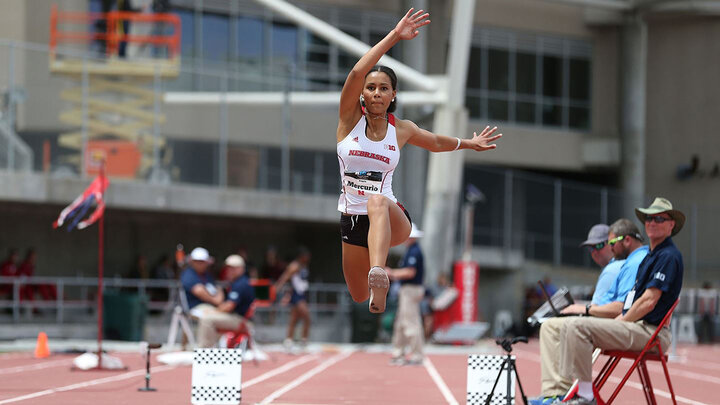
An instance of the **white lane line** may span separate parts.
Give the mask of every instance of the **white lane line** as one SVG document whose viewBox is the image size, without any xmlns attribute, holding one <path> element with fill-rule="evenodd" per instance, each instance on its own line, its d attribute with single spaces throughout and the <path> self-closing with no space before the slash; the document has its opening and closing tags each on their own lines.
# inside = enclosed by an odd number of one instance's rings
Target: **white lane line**
<svg viewBox="0 0 720 405">
<path fill-rule="evenodd" d="M 680 396 L 679 397 L 676 393 L 675 397 L 677 402 L 681 402 L 686 403 L 692 405 L 707 405 L 707 404 L 693 400 Z M 670 393 L 653 387 L 653 390 L 655 394 L 668 399 L 672 399 Z M 637 389 L 641 391 L 644 391 L 642 384 L 636 382 L 630 381 L 626 381 L 626 385 Z M 608 381 L 618 384 L 623 380 L 620 378 L 611 376 L 608 379 Z M 613 387 L 614 392 L 615 387 Z"/>
<path fill-rule="evenodd" d="M 309 354 L 297 359 L 287 363 L 282 366 L 269 371 L 242 384 L 242 388 L 244 389 L 290 370 L 311 360 L 317 358 L 317 355 L 311 355 Z"/>
<path fill-rule="evenodd" d="M 458 401 L 455 398 L 442 378 L 428 357 L 424 357 L 423 364 L 431 377 L 443 395 L 445 399 L 449 405 L 459 405 Z"/>
<path fill-rule="evenodd" d="M 668 367 L 671 377 L 683 377 L 691 379 L 720 385 L 720 378 L 709 375 L 697 373 L 685 370 L 680 370 L 671 367 L 670 363 Z M 648 370 L 652 372 L 660 374 L 664 377 L 664 372 L 660 363 L 657 364 L 648 364 Z"/>
<path fill-rule="evenodd" d="M 9 374 L 27 371 L 56 367 L 64 365 L 68 365 L 72 364 L 72 359 L 65 359 L 59 360 L 39 363 L 31 365 L 17 366 L 0 369 L 0 375 L 5 374 Z"/>
<path fill-rule="evenodd" d="M 9 403 L 18 402 L 39 397 L 53 394 L 59 392 L 69 391 L 90 386 L 98 385 L 127 379 L 145 374 L 145 368 L 109 377 L 102 378 L 78 383 L 56 388 L 41 391 L 3 400 L 0 400 L 0 405 Z M 176 368 L 178 366 L 167 366 L 154 367 L 152 370 L 153 373 L 161 372 Z"/>
<path fill-rule="evenodd" d="M 296 379 L 272 393 L 260 402 L 260 405 L 267 405 L 284 394 L 293 389 L 327 368 L 340 361 L 350 356 L 355 350 L 347 350 L 336 355 L 325 361 L 319 365 L 305 373 Z"/>
</svg>

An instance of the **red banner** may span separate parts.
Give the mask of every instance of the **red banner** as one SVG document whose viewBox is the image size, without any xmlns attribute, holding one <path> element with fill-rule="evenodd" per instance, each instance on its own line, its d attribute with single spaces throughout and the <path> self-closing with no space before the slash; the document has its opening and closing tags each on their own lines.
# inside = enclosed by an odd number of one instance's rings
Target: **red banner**
<svg viewBox="0 0 720 405">
<path fill-rule="evenodd" d="M 469 323 L 467 322 L 477 322 L 478 318 L 478 292 L 479 284 L 478 280 L 479 272 L 479 267 L 476 262 L 468 261 L 457 261 L 454 265 L 454 285 L 459 294 L 457 299 L 451 308 L 453 322 Z"/>
</svg>

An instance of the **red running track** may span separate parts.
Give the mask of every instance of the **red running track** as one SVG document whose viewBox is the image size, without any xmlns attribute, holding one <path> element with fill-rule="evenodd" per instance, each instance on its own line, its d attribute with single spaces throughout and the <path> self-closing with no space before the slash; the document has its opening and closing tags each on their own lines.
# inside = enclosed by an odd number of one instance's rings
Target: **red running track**
<svg viewBox="0 0 720 405">
<path fill-rule="evenodd" d="M 465 404 L 467 354 L 448 353 L 430 348 L 427 360 L 423 365 L 398 367 L 389 365 L 389 354 L 363 351 L 358 348 L 348 350 L 326 346 L 324 350 L 309 354 L 293 355 L 271 352 L 271 359 L 256 365 L 250 362 L 243 365 L 243 404 L 321 405 L 328 404 Z M 138 392 L 137 388 L 144 386 L 144 361 L 140 353 L 116 353 L 129 369 L 124 371 L 70 371 L 73 355 L 54 355 L 47 359 L 37 360 L 29 353 L 0 353 L 0 404 L 128 404 L 149 405 L 190 403 L 191 366 L 165 366 L 153 360 L 151 386 L 157 388 L 156 392 Z M 720 404 L 720 346 L 678 346 L 679 360 L 670 364 L 670 373 L 679 404 Z M 540 387 L 539 348 L 536 340 L 527 345 L 516 345 L 513 352 L 517 357 L 517 366 L 525 392 L 531 396 L 538 395 Z M 645 402 L 638 379 L 634 376 L 616 400 L 616 404 L 641 404 Z M 671 403 L 660 365 L 651 364 L 650 371 L 659 404 Z M 619 381 L 616 377 L 605 390 Z"/>
</svg>

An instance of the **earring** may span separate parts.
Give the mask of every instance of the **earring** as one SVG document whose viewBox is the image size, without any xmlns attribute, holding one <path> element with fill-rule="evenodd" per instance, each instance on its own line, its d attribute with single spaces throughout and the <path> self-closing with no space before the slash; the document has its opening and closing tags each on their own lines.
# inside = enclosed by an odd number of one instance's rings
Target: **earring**
<svg viewBox="0 0 720 405">
<path fill-rule="evenodd" d="M 393 97 L 392 102 L 395 102 L 395 98 L 394 99 Z"/>
<path fill-rule="evenodd" d="M 365 106 L 365 103 L 364 96 L 361 95 L 360 98 L 360 102 L 362 106 Z"/>
</svg>

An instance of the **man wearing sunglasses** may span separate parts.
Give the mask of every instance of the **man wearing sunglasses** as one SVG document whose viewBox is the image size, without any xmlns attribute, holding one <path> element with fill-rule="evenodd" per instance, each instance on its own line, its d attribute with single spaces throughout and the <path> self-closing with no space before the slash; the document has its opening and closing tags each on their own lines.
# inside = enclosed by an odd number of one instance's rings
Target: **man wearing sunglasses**
<svg viewBox="0 0 720 405">
<path fill-rule="evenodd" d="M 598 241 L 599 234 L 592 235 L 594 230 L 604 229 L 607 243 L 590 244 L 592 259 L 600 265 L 603 258 L 615 259 L 605 266 L 598 280 L 592 302 L 584 304 L 577 303 L 564 308 L 561 313 L 568 315 L 583 315 L 611 319 L 621 314 L 624 301 L 634 285 L 639 263 L 647 256 L 648 248 L 642 244 L 642 238 L 637 227 L 628 219 L 623 218 L 614 222 L 609 228 L 605 225 L 597 225 L 592 228 L 585 245 Z M 561 352 L 567 331 L 567 323 L 572 318 L 561 317 L 550 319 L 544 322 L 540 331 L 541 371 L 542 377 L 542 395 L 530 400 L 530 405 L 547 405 L 563 397 L 571 383 L 561 372 Z"/>
<path fill-rule="evenodd" d="M 609 229 L 607 244 L 615 259 L 622 262 L 621 268 L 611 282 L 603 296 L 597 300 L 585 305 L 574 304 L 566 308 L 561 312 L 568 314 L 580 314 L 605 318 L 614 318 L 621 314 L 623 305 L 628 294 L 634 285 L 639 265 L 648 253 L 648 247 L 643 245 L 643 240 L 638 228 L 629 219 L 621 218 L 612 224 Z"/>
<path fill-rule="evenodd" d="M 558 352 L 563 354 L 560 364 L 559 372 L 568 389 L 574 378 L 579 379 L 578 394 L 564 405 L 596 405 L 592 390 L 592 353 L 595 347 L 607 350 L 641 351 L 679 296 L 682 285 L 683 273 L 683 257 L 670 238 L 681 230 L 685 220 L 684 213 L 674 209 L 669 201 L 663 198 L 656 198 L 649 208 L 636 208 L 636 215 L 644 224 L 650 244 L 649 252 L 639 265 L 636 281 L 632 289 L 627 295 L 621 315 L 614 319 L 608 319 L 591 317 L 571 318 L 566 322 L 565 333 Z M 669 328 L 664 328 L 657 334 L 663 348 L 667 349 L 671 339 Z M 622 240 L 618 239 L 615 244 Z"/>
</svg>

